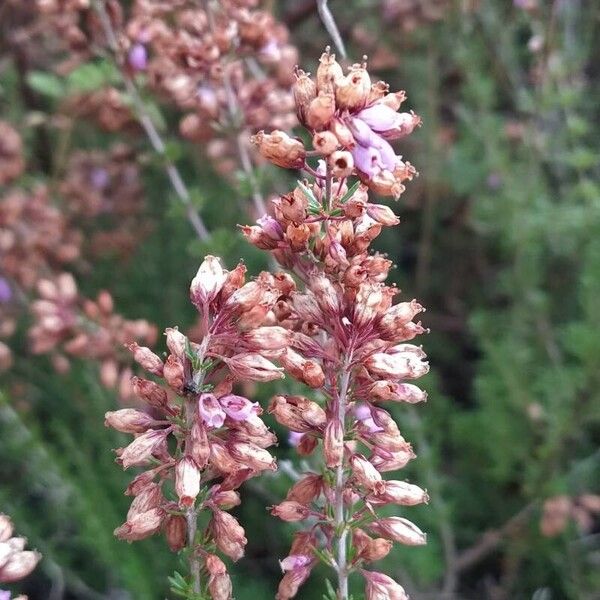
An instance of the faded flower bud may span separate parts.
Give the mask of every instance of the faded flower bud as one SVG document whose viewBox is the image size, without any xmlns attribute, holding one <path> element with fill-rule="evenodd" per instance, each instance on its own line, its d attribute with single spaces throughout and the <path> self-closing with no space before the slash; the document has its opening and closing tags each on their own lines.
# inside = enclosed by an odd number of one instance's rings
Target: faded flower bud
<svg viewBox="0 0 600 600">
<path fill-rule="evenodd" d="M 177 464 L 175 470 L 175 490 L 179 499 L 181 507 L 192 507 L 200 490 L 200 483 L 201 477 L 199 468 L 191 456 L 184 456 Z"/>
<path fill-rule="evenodd" d="M 163 363 L 161 359 L 148 348 L 140 346 L 134 342 L 127 345 L 128 349 L 132 352 L 134 360 L 147 371 L 159 377 L 163 375 Z"/>
<path fill-rule="evenodd" d="M 232 373 L 238 378 L 242 380 L 269 381 L 284 378 L 283 369 L 277 367 L 271 362 L 259 354 L 247 353 L 242 353 L 229 358 L 224 358 Z"/>
<path fill-rule="evenodd" d="M 269 134 L 260 131 L 250 139 L 258 148 L 261 155 L 268 160 L 281 167 L 286 168 L 298 169 L 302 168 L 305 162 L 306 152 L 303 144 L 300 140 L 292 138 L 282 131 L 275 130 Z"/>
<path fill-rule="evenodd" d="M 403 544 L 413 546 L 426 544 L 426 535 L 414 524 L 409 520 L 399 517 L 386 517 L 373 522 L 368 526 L 372 531 L 387 538 Z"/>
<path fill-rule="evenodd" d="M 377 493 L 384 492 L 385 486 L 381 475 L 377 470 L 364 456 L 357 454 L 351 455 L 350 462 L 354 478 L 358 484 Z"/>
<path fill-rule="evenodd" d="M 247 543 L 244 530 L 233 516 L 219 509 L 213 509 L 213 517 L 210 523 L 210 528 L 217 547 L 226 555 L 236 561 L 240 559 L 244 553 L 244 548 Z"/>
<path fill-rule="evenodd" d="M 146 512 L 137 513 L 130 519 L 129 519 L 121 526 L 114 531 L 114 535 L 119 538 L 128 541 L 137 541 L 149 537 L 155 533 L 161 528 L 165 515 L 165 511 L 160 508 L 154 508 Z"/>
<path fill-rule="evenodd" d="M 409 600 L 409 597 L 402 587 L 391 578 L 383 573 L 363 570 L 361 572 L 366 579 L 365 600 Z"/>
<path fill-rule="evenodd" d="M 208 554 L 205 559 L 205 565 L 209 574 L 208 587 L 212 600 L 231 600 L 232 596 L 232 583 L 225 566 L 223 562 L 220 558 L 213 554 Z"/>
<path fill-rule="evenodd" d="M 190 285 L 190 297 L 193 304 L 200 309 L 205 305 L 213 301 L 222 288 L 227 278 L 227 273 L 222 267 L 219 259 L 211 255 L 207 255 L 201 264 L 197 272 Z"/>
<path fill-rule="evenodd" d="M 370 495 L 367 499 L 373 504 L 395 504 L 407 506 L 417 505 L 423 503 L 427 503 L 429 499 L 427 492 L 418 486 L 403 481 L 389 480 L 384 482 L 383 488 Z"/>
<path fill-rule="evenodd" d="M 294 501 L 304 505 L 308 505 L 316 499 L 320 495 L 323 488 L 323 477 L 317 474 L 309 473 L 296 482 L 289 491 L 287 495 L 287 500 Z"/>
<path fill-rule="evenodd" d="M 170 515 L 166 518 L 165 527 L 165 534 L 167 542 L 171 550 L 175 552 L 178 552 L 184 548 L 186 544 L 187 534 L 187 523 L 185 517 L 182 515 Z"/>
<path fill-rule="evenodd" d="M 344 450 L 344 430 L 342 425 L 339 420 L 336 419 L 329 422 L 326 427 L 324 434 L 323 449 L 325 460 L 327 467 L 332 469 L 341 465 L 343 460 Z"/>
<path fill-rule="evenodd" d="M 117 411 L 110 411 L 105 414 L 105 426 L 110 427 L 124 433 L 142 433 L 155 426 L 160 424 L 147 414 L 133 409 L 122 409 Z"/>
<path fill-rule="evenodd" d="M 149 430 L 139 436 L 125 448 L 121 451 L 118 461 L 122 464 L 124 469 L 134 466 L 142 466 L 148 463 L 155 452 L 164 447 L 168 433 L 166 430 Z"/>
<path fill-rule="evenodd" d="M 306 506 L 296 501 L 286 500 L 271 508 L 271 514 L 287 522 L 295 522 L 303 520 L 310 516 L 310 509 Z"/>
</svg>

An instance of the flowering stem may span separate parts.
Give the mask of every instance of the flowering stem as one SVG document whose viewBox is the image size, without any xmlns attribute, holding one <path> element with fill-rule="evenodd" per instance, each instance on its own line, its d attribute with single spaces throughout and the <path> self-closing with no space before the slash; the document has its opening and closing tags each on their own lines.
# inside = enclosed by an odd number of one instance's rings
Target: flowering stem
<svg viewBox="0 0 600 600">
<path fill-rule="evenodd" d="M 177 196 L 185 207 L 188 220 L 201 240 L 206 241 L 210 240 L 210 235 L 200 215 L 193 206 L 190 194 L 183 180 L 179 171 L 173 162 L 166 157 L 166 146 L 146 108 L 133 79 L 122 69 L 120 73 L 127 91 L 135 107 L 139 121 L 147 136 L 155 152 L 161 156 L 164 161 L 166 173 Z M 96 0 L 94 4 L 102 25 L 109 47 L 115 58 L 119 63 L 119 46 L 116 34 L 113 28 L 103 0 Z"/>
<path fill-rule="evenodd" d="M 343 458 L 341 463 L 336 470 L 336 477 L 334 513 L 334 525 L 335 531 L 338 536 L 336 572 L 338 577 L 338 600 L 348 600 L 347 540 L 348 530 L 344 513 L 344 496 L 345 482 L 344 463 Z M 351 370 L 352 350 L 346 357 L 342 369 L 339 393 L 337 399 L 337 412 L 336 417 L 341 425 L 343 431 L 345 431 L 345 425 L 348 391 L 350 382 Z"/>
<path fill-rule="evenodd" d="M 196 541 L 198 510 L 195 506 L 190 506 L 186 512 L 187 534 L 187 540 L 189 556 L 190 573 L 192 580 L 193 592 L 199 594 L 201 590 L 200 570 L 201 566 L 200 560 L 196 552 Z M 197 403 L 195 394 L 192 398 L 188 397 L 185 401 L 186 432 L 185 449 L 191 446 L 191 432 L 194 422 L 197 417 L 196 410 Z M 209 340 L 209 334 L 207 329 L 204 338 L 197 352 L 197 355 L 201 365 L 204 361 L 205 355 L 208 348 Z M 197 389 L 201 389 L 206 374 L 204 370 L 201 370 L 195 383 Z M 208 307 L 204 306 L 203 315 L 208 315 Z"/>
</svg>

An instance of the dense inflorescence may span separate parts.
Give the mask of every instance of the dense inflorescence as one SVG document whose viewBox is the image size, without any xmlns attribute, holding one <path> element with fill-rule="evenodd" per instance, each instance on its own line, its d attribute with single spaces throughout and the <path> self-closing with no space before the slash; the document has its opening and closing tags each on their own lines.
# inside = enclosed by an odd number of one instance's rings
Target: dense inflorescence
<svg viewBox="0 0 600 600">
<path fill-rule="evenodd" d="M 284 373 L 269 359 L 281 355 L 292 334 L 283 327 L 264 325 L 278 297 L 291 291 L 293 284 L 289 276 L 264 273 L 254 280 L 244 284 L 245 268 L 242 264 L 228 273 L 215 257 L 207 256 L 190 287 L 191 300 L 200 313 L 202 328 L 197 342 L 192 342 L 176 329 L 167 329 L 165 333 L 169 354 L 164 361 L 147 347 L 129 345 L 135 360 L 154 377 L 163 380 L 161 385 L 150 379 L 134 378 L 133 387 L 138 398 L 148 406 L 146 412 L 128 408 L 106 414 L 106 424 L 120 431 L 136 435 L 135 440 L 126 447 L 117 450 L 118 461 L 124 468 L 143 467 L 144 471 L 135 477 L 127 491 L 134 498 L 125 523 L 115 531 L 116 535 L 129 541 L 138 540 L 163 530 L 171 549 L 178 552 L 187 546 L 194 592 L 206 591 L 215 600 L 229 600 L 232 594 L 230 581 L 224 563 L 214 554 L 217 550 L 235 561 L 243 555 L 247 540 L 237 520 L 226 511 L 241 502 L 236 489 L 245 481 L 263 472 L 276 469 L 275 461 L 267 450 L 276 440 L 260 418 L 261 407 L 233 391 L 234 382 L 267 381 L 282 378 Z M 198 516 L 204 512 L 210 512 L 210 521 L 204 531 L 197 531 Z"/>
<path fill-rule="evenodd" d="M 406 598 L 402 588 L 385 574 L 364 570 L 364 566 L 386 556 L 394 541 L 409 545 L 425 544 L 425 533 L 403 516 L 378 517 L 377 508 L 387 505 L 411 506 L 428 501 L 426 490 L 401 480 L 385 480 L 381 474 L 403 468 L 415 455 L 388 411 L 381 406 L 386 402 L 418 403 L 426 400 L 426 393 L 410 382 L 429 371 L 422 348 L 409 342 L 427 330 L 414 319 L 424 308 L 415 300 L 392 303 L 399 290 L 384 284 L 392 263 L 385 256 L 369 253 L 369 246 L 384 228 L 400 222 L 388 206 L 369 202 L 368 190 L 397 197 L 404 191 L 403 182 L 414 177 L 415 169 L 397 155 L 388 141 L 407 136 L 421 120 L 413 113 L 397 113 L 405 93 L 390 93 L 385 82 L 372 83 L 365 64 L 353 65 L 346 76 L 329 50 L 321 58 L 315 81 L 298 69 L 294 88 L 298 117 L 312 136 L 313 150 L 283 132 L 260 133 L 253 139 L 264 156 L 280 166 L 305 170 L 314 177 L 273 201 L 273 215 L 266 215 L 253 226 L 242 228 L 247 238 L 258 247 L 271 251 L 273 256 L 304 283 L 303 289 L 279 298 L 274 313 L 280 325 L 292 332 L 291 343 L 279 360 L 286 373 L 312 388 L 311 397 L 279 395 L 272 400 L 268 411 L 293 433 L 300 455 L 320 454 L 314 469 L 295 484 L 284 501 L 271 509 L 273 514 L 286 521 L 306 521 L 308 529 L 297 534 L 288 557 L 282 563 L 285 574 L 279 587 L 278 600 L 293 598 L 320 558 L 338 573 L 338 598 L 348 599 L 348 574 L 359 570 L 366 580 L 366 598 Z M 306 162 L 312 156 L 323 157 L 315 168 Z M 358 176 L 360 181 L 350 185 L 349 178 Z"/>
</svg>

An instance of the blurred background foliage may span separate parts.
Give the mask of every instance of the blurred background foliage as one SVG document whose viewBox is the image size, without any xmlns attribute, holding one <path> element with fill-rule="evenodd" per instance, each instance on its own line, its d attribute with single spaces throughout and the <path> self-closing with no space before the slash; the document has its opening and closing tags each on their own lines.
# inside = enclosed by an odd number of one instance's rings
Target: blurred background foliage
<svg viewBox="0 0 600 600">
<path fill-rule="evenodd" d="M 393 276 L 408 298 L 415 296 L 429 308 L 424 320 L 432 331 L 425 343 L 433 369 L 427 379 L 428 405 L 393 409 L 405 437 L 413 442 L 419 458 L 406 470 L 405 477 L 429 489 L 430 506 L 411 510 L 411 518 L 430 535 L 427 547 L 395 549 L 381 569 L 397 577 L 415 600 L 436 599 L 600 599 L 600 521 L 571 518 L 551 536 L 540 527 L 550 498 L 569 496 L 575 507 L 581 495 L 600 493 L 600 107 L 600 4 L 583 0 L 524 1 L 492 0 L 377 2 L 373 0 L 333 1 L 329 3 L 353 58 L 368 54 L 372 69 L 395 88 L 408 90 L 408 105 L 423 117 L 424 124 L 400 150 L 421 172 L 394 208 L 403 221 L 400 228 L 382 235 L 377 245 L 398 264 Z M 39 568 L 20 588 L 33 598 L 150 599 L 169 596 L 166 579 L 177 567 L 177 561 L 158 538 L 129 545 L 114 539 L 111 532 L 122 522 L 128 503 L 122 492 L 129 478 L 114 465 L 111 450 L 124 442 L 102 425 L 104 412 L 118 403 L 99 383 L 96 365 L 76 360 L 67 374 L 57 375 L 47 358 L 28 355 L 24 321 L 13 341 L 14 365 L 0 379 L 0 506 L 45 557 Z M 186 290 L 200 258 L 210 250 L 232 267 L 241 256 L 252 274 L 268 266 L 267 256 L 248 245 L 234 227 L 249 220 L 239 201 L 248 195 L 243 174 L 232 184 L 216 174 L 192 145 L 177 139 L 174 128 L 170 136 L 172 152 L 213 235 L 209 245 L 196 240 L 144 138 L 125 140 L 140 147 L 147 217 L 153 228 L 128 259 L 110 256 L 97 260 L 77 281 L 87 297 L 109 288 L 119 311 L 127 317 L 147 319 L 162 328 L 177 324 L 183 329 L 195 323 Z M 0 108 L 25 139 L 28 169 L 19 183 L 26 187 L 52 179 L 58 148 L 107 148 L 119 135 L 101 134 L 82 119 L 67 139 L 35 119 L 51 114 L 69 82 L 51 75 L 25 78 L 9 46 L 10 7 L 0 6 L 3 42 L 0 63 Z M 233 573 L 237 600 L 273 597 L 279 574 L 277 559 L 285 556 L 293 527 L 268 516 L 264 508 L 282 498 L 291 483 L 289 461 L 297 461 L 282 432 L 272 423 L 282 440 L 279 447 L 280 472 L 247 485 L 239 515 L 249 540 L 246 556 Z M 313 70 L 327 38 L 311 1 L 286 0 L 271 5 L 288 25 L 306 70 Z M 267 170 L 258 174 L 265 192 L 287 190 L 281 174 Z M 325 585 L 318 571 L 297 597 L 320 599 Z M 254 396 L 266 403 L 275 386 L 254 389 Z M 165 131 L 172 125 L 168 106 L 163 107 Z"/>
</svg>

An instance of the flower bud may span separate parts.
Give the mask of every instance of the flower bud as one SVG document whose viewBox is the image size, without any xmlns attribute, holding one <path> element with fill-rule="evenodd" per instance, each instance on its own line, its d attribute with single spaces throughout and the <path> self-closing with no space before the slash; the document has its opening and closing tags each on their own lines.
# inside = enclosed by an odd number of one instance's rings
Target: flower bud
<svg viewBox="0 0 600 600">
<path fill-rule="evenodd" d="M 255 471 L 268 470 L 277 470 L 277 466 L 274 458 L 268 451 L 254 444 L 235 441 L 228 448 L 233 458 L 245 466 Z"/>
<path fill-rule="evenodd" d="M 323 312 L 333 316 L 339 314 L 341 310 L 341 301 L 339 291 L 330 280 L 324 276 L 319 275 L 310 280 L 310 287 L 315 296 L 319 306 Z"/>
<path fill-rule="evenodd" d="M 226 570 L 225 564 L 215 554 L 208 554 L 205 559 L 205 565 L 209 574 L 208 589 L 212 600 L 231 600 L 232 596 L 232 582 Z"/>
<path fill-rule="evenodd" d="M 200 489 L 200 470 L 191 456 L 184 456 L 177 464 L 175 470 L 175 490 L 179 500 L 180 506 L 185 507 L 190 507 L 194 505 L 195 500 L 199 493 Z"/>
<path fill-rule="evenodd" d="M 377 572 L 361 571 L 367 582 L 365 590 L 365 600 L 409 600 L 409 597 L 401 586 L 388 576 L 382 573 Z"/>
<path fill-rule="evenodd" d="M 338 148 L 339 142 L 333 133 L 327 130 L 320 132 L 314 134 L 312 141 L 313 148 L 321 154 L 327 156 L 333 153 Z"/>
<path fill-rule="evenodd" d="M 375 376 L 393 379 L 412 379 L 420 377 L 428 373 L 429 369 L 428 363 L 422 361 L 417 357 L 411 354 L 403 353 L 394 354 L 376 353 L 367 358 L 364 364 L 371 374 Z"/>
<path fill-rule="evenodd" d="M 429 499 L 427 492 L 418 486 L 401 481 L 393 480 L 389 480 L 384 482 L 383 488 L 370 495 L 367 499 L 373 504 L 396 504 L 406 506 L 411 506 L 423 503 L 427 503 Z"/>
<path fill-rule="evenodd" d="M 283 572 L 292 571 L 304 567 L 309 564 L 314 560 L 311 556 L 306 555 L 290 554 L 284 559 L 280 561 L 280 566 Z"/>
<path fill-rule="evenodd" d="M 365 532 L 359 528 L 355 528 L 352 533 L 352 539 L 353 545 L 356 551 L 356 558 L 361 559 L 367 562 L 373 562 L 384 558 L 390 551 L 393 545 L 391 541 L 380 538 L 373 539 Z"/>
<path fill-rule="evenodd" d="M 274 600 L 289 600 L 295 597 L 300 587 L 309 577 L 312 567 L 312 563 L 289 571 L 287 571 L 279 584 L 278 591 Z"/>
<path fill-rule="evenodd" d="M 148 463 L 154 454 L 163 448 L 166 444 L 167 430 L 149 430 L 139 436 L 125 448 L 121 452 L 118 460 L 122 465 L 124 469 L 134 466 L 142 466 Z"/>
<path fill-rule="evenodd" d="M 132 409 L 123 409 L 116 411 L 110 411 L 105 414 L 105 426 L 110 427 L 124 433 L 142 433 L 146 431 L 150 428 L 157 425 L 157 421 L 151 418 L 148 414 Z"/>
<path fill-rule="evenodd" d="M 323 449 L 325 460 L 327 467 L 331 469 L 336 468 L 342 464 L 344 452 L 344 430 L 342 425 L 339 420 L 335 419 L 327 424 L 324 434 L 324 449 Z"/>
<path fill-rule="evenodd" d="M 331 167 L 331 171 L 334 178 L 343 179 L 351 176 L 354 171 L 354 160 L 352 154 L 348 151 L 339 150 L 331 153 L 328 159 L 328 162 Z"/>
<path fill-rule="evenodd" d="M 409 520 L 399 517 L 389 517 L 379 519 L 368 526 L 372 531 L 381 535 L 387 538 L 403 544 L 413 546 L 426 544 L 426 535 L 415 525 Z"/>
<path fill-rule="evenodd" d="M 278 326 L 267 326 L 255 328 L 243 334 L 244 341 L 250 346 L 252 350 L 278 350 L 289 346 L 291 334 L 288 330 Z"/>
<path fill-rule="evenodd" d="M 385 486 L 381 475 L 377 470 L 363 455 L 355 454 L 350 457 L 350 464 L 352 469 L 354 480 L 360 485 L 369 490 L 379 492 L 384 492 Z"/>
<path fill-rule="evenodd" d="M 193 459 L 200 469 L 205 467 L 208 461 L 210 454 L 210 448 L 206 428 L 202 419 L 196 419 L 192 426 L 189 439 L 185 449 Z"/>
<path fill-rule="evenodd" d="M 385 226 L 393 226 L 398 224 L 400 220 L 387 205 L 367 203 L 366 208 L 367 213 L 372 219 Z"/>
<path fill-rule="evenodd" d="M 165 528 L 165 536 L 170 549 L 174 552 L 178 552 L 184 548 L 186 544 L 187 532 L 187 523 L 185 517 L 182 515 L 170 515 L 166 517 Z"/>
<path fill-rule="evenodd" d="M 400 402 L 415 403 L 427 401 L 427 393 L 416 386 L 412 384 L 382 380 L 376 382 L 369 387 L 368 392 L 371 399 L 375 401 L 383 401 L 387 400 Z"/>
<path fill-rule="evenodd" d="M 317 88 L 319 92 L 323 91 L 331 94 L 335 89 L 334 84 L 338 79 L 343 78 L 343 71 L 341 65 L 336 61 L 335 54 L 331 54 L 328 46 L 325 52 L 321 55 L 316 75 L 317 83 Z"/>
<path fill-rule="evenodd" d="M 381 100 L 380 103 L 385 105 L 392 109 L 394 112 L 398 111 L 401 105 L 406 99 L 406 94 L 403 90 L 398 92 L 386 94 Z"/>
<path fill-rule="evenodd" d="M 165 511 L 160 508 L 155 508 L 146 512 L 137 514 L 114 531 L 114 535 L 120 539 L 128 541 L 136 541 L 147 538 L 155 533 L 161 528 L 165 515 Z"/>
<path fill-rule="evenodd" d="M 355 111 L 364 107 L 370 94 L 371 86 L 371 82 L 370 77 L 364 65 L 356 64 L 351 67 L 349 74 L 345 77 L 340 78 L 336 81 L 335 90 L 335 98 L 336 104 L 339 109 L 346 109 L 350 111 Z"/>
<path fill-rule="evenodd" d="M 227 277 L 227 272 L 223 270 L 218 258 L 208 255 L 201 264 L 197 272 L 190 285 L 190 297 L 193 304 L 200 309 L 205 305 L 213 301 L 222 288 Z"/>
<path fill-rule="evenodd" d="M 212 503 L 224 510 L 228 510 L 240 504 L 241 500 L 239 494 L 233 490 L 222 490 L 220 486 L 213 486 L 210 497 Z"/>
<path fill-rule="evenodd" d="M 313 360 L 305 359 L 299 354 L 288 347 L 281 356 L 280 361 L 284 369 L 291 375 L 304 383 L 310 387 L 318 389 L 324 385 L 325 381 L 325 376 L 322 368 L 320 364 Z"/>
<path fill-rule="evenodd" d="M 229 358 L 224 358 L 224 360 L 235 377 L 242 380 L 267 381 L 284 378 L 283 369 L 277 367 L 270 361 L 258 354 L 248 353 L 242 353 Z"/>
<path fill-rule="evenodd" d="M 164 409 L 167 404 L 167 392 L 157 384 L 155 382 L 137 377 L 133 377 L 131 380 L 132 385 L 135 395 L 154 408 Z"/>
<path fill-rule="evenodd" d="M 144 71 L 147 67 L 148 60 L 148 56 L 146 48 L 143 44 L 135 43 L 131 48 L 128 53 L 127 57 L 127 61 L 130 68 L 134 71 Z"/>
<path fill-rule="evenodd" d="M 408 302 L 402 302 L 395 305 L 383 316 L 380 322 L 380 330 L 385 339 L 397 339 L 397 331 L 409 323 L 419 313 L 425 309 L 415 300 Z"/>
<path fill-rule="evenodd" d="M 374 320 L 378 313 L 378 309 L 383 297 L 382 288 L 381 284 L 364 283 L 360 285 L 354 304 L 354 313 L 353 322 L 356 327 L 364 327 Z"/>
<path fill-rule="evenodd" d="M 268 410 L 269 413 L 274 415 L 276 420 L 282 425 L 293 431 L 300 432 L 307 432 L 323 428 L 328 420 L 325 411 L 315 402 L 311 401 L 304 397 L 300 396 L 275 396 L 271 401 Z"/>
<path fill-rule="evenodd" d="M 260 153 L 264 158 L 281 167 L 286 168 L 298 169 L 302 168 L 305 162 L 306 152 L 303 144 L 300 140 L 292 138 L 282 131 L 275 130 L 269 134 L 265 134 L 264 131 L 259 131 L 256 135 L 252 136 L 251 141 L 257 146 Z"/>
<path fill-rule="evenodd" d="M 312 100 L 306 112 L 306 121 L 308 128 L 316 131 L 320 131 L 327 128 L 335 113 L 336 107 L 336 103 L 333 94 L 320 91 L 316 98 Z"/>
<path fill-rule="evenodd" d="M 295 73 L 295 81 L 292 87 L 292 90 L 296 107 L 300 121 L 304 122 L 306 113 L 311 101 L 316 97 L 317 91 L 316 83 L 303 71 L 301 69 L 297 69 Z"/>
<path fill-rule="evenodd" d="M 126 346 L 132 352 L 134 360 L 139 364 L 147 371 L 160 377 L 163 375 L 163 363 L 161 359 L 148 348 L 140 346 L 134 342 Z"/>
<path fill-rule="evenodd" d="M 386 472 L 398 470 L 404 468 L 408 463 L 408 462 L 416 457 L 409 444 L 406 444 L 405 447 L 397 451 L 388 451 L 380 447 L 376 447 L 374 453 L 370 458 L 370 462 L 381 472 Z"/>
<path fill-rule="evenodd" d="M 271 508 L 271 514 L 287 522 L 295 522 L 304 520 L 310 516 L 310 509 L 306 506 L 295 501 L 286 500 Z"/>
<path fill-rule="evenodd" d="M 3 560 L 0 569 L 0 582 L 5 583 L 11 583 L 22 579 L 28 576 L 33 570 L 41 558 L 40 553 L 33 551 L 24 551 L 19 549 L 14 551 L 9 551 L 8 557 Z M 12 538 L 13 541 L 18 538 Z"/>
<path fill-rule="evenodd" d="M 302 222 L 305 218 L 308 204 L 308 200 L 302 191 L 296 188 L 292 194 L 287 194 L 279 197 L 272 200 L 273 205 L 283 219 L 297 223 Z"/>
<path fill-rule="evenodd" d="M 247 543 L 244 530 L 233 516 L 219 509 L 214 509 L 212 518 L 209 526 L 218 549 L 226 555 L 236 561 L 240 559 L 244 553 L 244 548 Z"/>
<path fill-rule="evenodd" d="M 166 342 L 168 348 L 171 354 L 175 355 L 178 359 L 182 360 L 184 358 L 186 350 L 187 340 L 186 336 L 179 331 L 177 327 L 172 328 L 168 328 L 165 330 Z"/>
<path fill-rule="evenodd" d="M 321 493 L 323 486 L 323 477 L 317 474 L 309 473 L 296 482 L 289 491 L 286 498 L 288 500 L 297 502 L 304 505 L 308 505 L 316 499 Z"/>
<path fill-rule="evenodd" d="M 160 507 L 164 500 L 162 493 L 161 485 L 151 482 L 150 482 L 134 497 L 127 514 L 127 520 L 129 521 L 138 514 L 144 513 L 154 508 Z"/>
<path fill-rule="evenodd" d="M 331 122 L 330 129 L 334 134 L 339 142 L 343 147 L 347 149 L 353 149 L 356 145 L 356 141 L 351 131 L 348 127 L 342 120 L 338 118 L 334 118 Z"/>
</svg>

